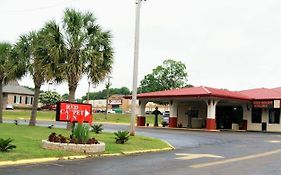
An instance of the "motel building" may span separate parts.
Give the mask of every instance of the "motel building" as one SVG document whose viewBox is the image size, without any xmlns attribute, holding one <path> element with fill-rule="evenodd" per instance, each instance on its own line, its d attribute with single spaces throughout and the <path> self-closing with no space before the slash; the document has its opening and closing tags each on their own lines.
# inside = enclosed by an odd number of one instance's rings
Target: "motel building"
<svg viewBox="0 0 281 175">
<path fill-rule="evenodd" d="M 221 89 L 199 86 L 201 87 L 194 87 L 170 90 L 138 94 L 139 106 L 137 124 L 139 126 L 145 126 L 145 107 L 148 102 L 165 102 L 169 104 L 170 111 L 169 126 L 173 128 L 179 127 L 200 129 L 215 130 L 227 129 L 238 130 L 258 131 L 281 132 L 280 113 L 281 87 L 272 89 L 262 88 L 239 91 L 232 91 Z"/>
</svg>

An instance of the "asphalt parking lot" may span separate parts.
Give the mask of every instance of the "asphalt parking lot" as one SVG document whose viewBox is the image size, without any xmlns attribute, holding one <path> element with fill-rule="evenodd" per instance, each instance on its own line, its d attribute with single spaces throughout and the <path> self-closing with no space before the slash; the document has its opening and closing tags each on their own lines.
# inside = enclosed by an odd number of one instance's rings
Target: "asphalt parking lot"
<svg viewBox="0 0 281 175">
<path fill-rule="evenodd" d="M 0 168 L 0 174 L 7 175 L 48 175 L 52 174 L 69 175 L 86 175 L 90 174 L 107 175 L 116 174 L 121 175 L 142 174 L 180 174 L 199 174 L 230 175 L 235 174 L 266 175 L 271 175 L 281 174 L 281 169 L 280 165 L 281 159 L 281 134 L 271 133 L 245 132 L 202 132 L 143 128 L 137 130 L 137 134 L 155 137 L 169 141 L 176 149 L 172 151 L 153 153 L 148 153 L 128 156 L 108 157 L 103 157 L 90 159 L 69 161 L 59 161 L 51 163 L 28 165 L 13 167 Z M 105 125 L 105 129 L 109 131 L 129 127 L 125 125 Z"/>
</svg>

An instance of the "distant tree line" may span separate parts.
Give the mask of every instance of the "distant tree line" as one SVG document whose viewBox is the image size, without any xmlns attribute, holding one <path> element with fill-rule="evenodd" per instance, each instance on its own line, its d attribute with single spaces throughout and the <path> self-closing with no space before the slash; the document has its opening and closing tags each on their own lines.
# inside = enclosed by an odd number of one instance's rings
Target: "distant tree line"
<svg viewBox="0 0 281 175">
<path fill-rule="evenodd" d="M 115 94 L 124 95 L 130 95 L 131 93 L 131 91 L 126 87 L 123 87 L 119 88 L 109 88 L 109 96 L 111 96 Z M 107 97 L 107 91 L 105 88 L 104 90 L 96 92 L 90 92 L 89 95 L 89 99 L 91 100 L 102 99 L 106 99 Z M 86 95 L 82 97 L 82 100 L 87 100 L 87 97 L 88 93 L 86 93 Z"/>
</svg>

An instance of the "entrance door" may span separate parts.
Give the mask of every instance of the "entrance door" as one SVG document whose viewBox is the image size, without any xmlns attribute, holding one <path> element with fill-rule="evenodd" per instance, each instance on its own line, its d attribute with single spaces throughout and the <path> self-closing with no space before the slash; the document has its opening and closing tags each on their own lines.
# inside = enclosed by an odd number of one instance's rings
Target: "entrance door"
<svg viewBox="0 0 281 175">
<path fill-rule="evenodd" d="M 224 106 L 217 106 L 216 111 L 216 117 L 217 129 L 232 129 L 232 123 L 235 123 L 240 124 L 240 123 L 243 119 L 243 111 L 242 107 Z"/>
</svg>

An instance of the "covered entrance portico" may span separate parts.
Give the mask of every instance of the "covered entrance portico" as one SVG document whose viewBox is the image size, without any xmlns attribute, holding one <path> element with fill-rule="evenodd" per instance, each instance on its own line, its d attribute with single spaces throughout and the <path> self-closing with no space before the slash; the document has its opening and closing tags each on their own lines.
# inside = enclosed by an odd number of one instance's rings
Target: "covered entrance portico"
<svg viewBox="0 0 281 175">
<path fill-rule="evenodd" d="M 194 128 L 198 129 L 201 128 L 205 128 L 209 130 L 224 129 L 232 129 L 234 126 L 242 129 L 246 129 L 247 123 L 246 119 L 249 114 L 247 107 L 251 104 L 251 100 L 249 98 L 238 93 L 226 90 L 212 88 L 206 87 L 194 87 L 190 88 L 186 88 L 174 90 L 155 92 L 139 94 L 138 97 L 140 104 L 139 116 L 145 116 L 145 106 L 147 102 L 164 102 L 169 103 L 170 113 L 169 123 L 169 127 L 179 127 Z M 237 125 L 231 125 L 235 123 Z"/>
</svg>

